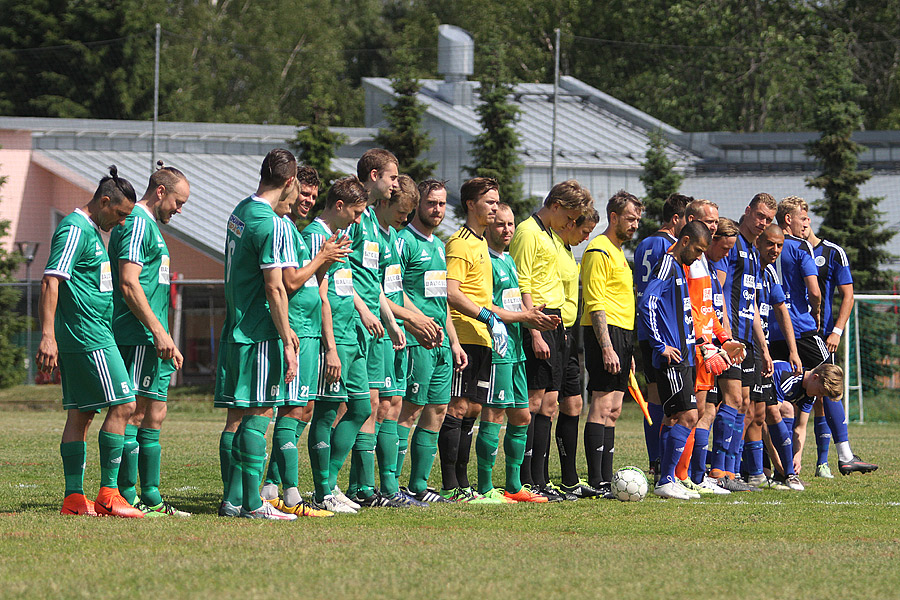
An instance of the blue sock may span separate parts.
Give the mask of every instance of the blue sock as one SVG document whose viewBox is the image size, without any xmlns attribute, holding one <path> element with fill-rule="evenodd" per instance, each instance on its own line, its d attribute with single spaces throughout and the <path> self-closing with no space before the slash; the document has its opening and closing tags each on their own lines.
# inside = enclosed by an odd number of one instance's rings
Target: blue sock
<svg viewBox="0 0 900 600">
<path fill-rule="evenodd" d="M 816 416 L 814 420 L 814 429 L 817 447 L 817 465 L 822 464 L 827 464 L 828 460 L 829 450 L 832 435 L 825 416 Z"/>
<path fill-rule="evenodd" d="M 736 474 L 741 473 L 742 469 L 743 459 L 744 454 L 745 442 L 743 438 L 741 438 L 737 450 L 735 454 L 735 462 L 734 471 Z"/>
<path fill-rule="evenodd" d="M 660 430 L 659 442 L 660 462 L 660 479 L 664 473 L 663 467 L 663 458 L 666 454 L 669 443 L 670 434 L 671 430 L 671 426 L 661 425 Z"/>
<path fill-rule="evenodd" d="M 793 463 L 792 432 L 787 426 L 787 419 L 786 419 L 768 427 L 772 442 L 779 455 L 780 459 L 785 470 L 785 475 L 789 475 L 794 474 Z"/>
<path fill-rule="evenodd" d="M 792 440 L 793 434 L 793 429 L 795 418 L 793 417 L 787 417 L 782 419 L 785 426 L 790 434 Z"/>
<path fill-rule="evenodd" d="M 648 411 L 654 424 L 650 426 L 645 419 L 643 420 L 646 445 L 649 459 L 650 462 L 660 460 L 661 450 L 659 442 L 660 436 L 660 425 L 664 418 L 664 412 L 661 405 L 648 403 Z"/>
<path fill-rule="evenodd" d="M 735 411 L 735 417 L 733 421 L 731 433 L 726 450 L 725 466 L 724 470 L 729 473 L 735 473 L 735 465 L 736 459 L 743 433 L 744 415 Z"/>
<path fill-rule="evenodd" d="M 763 441 L 752 441 L 744 443 L 743 458 L 743 463 L 745 464 L 748 475 L 758 475 L 763 473 Z"/>
<path fill-rule="evenodd" d="M 713 425 L 713 440 L 711 449 L 712 455 L 710 461 L 712 469 L 724 470 L 727 451 L 731 438 L 731 432 L 733 428 L 734 417 L 737 413 L 736 409 L 727 405 L 722 404 L 719 409 Z"/>
<path fill-rule="evenodd" d="M 678 462 L 685 448 L 686 443 L 690 433 L 690 429 L 677 423 L 670 427 L 666 436 L 667 440 L 663 448 L 663 454 L 661 460 L 661 466 L 660 470 L 661 474 L 660 483 L 675 483 L 675 470 Z"/>
<path fill-rule="evenodd" d="M 826 419 L 835 443 L 847 442 L 849 440 L 848 435 L 848 431 L 843 404 L 841 401 L 834 401 L 829 398 L 825 397 L 823 401 Z"/>
<path fill-rule="evenodd" d="M 708 429 L 695 428 L 694 447 L 690 467 L 690 475 L 693 482 L 699 484 L 702 482 L 706 472 L 706 462 L 708 451 L 709 437 L 710 433 Z"/>
</svg>

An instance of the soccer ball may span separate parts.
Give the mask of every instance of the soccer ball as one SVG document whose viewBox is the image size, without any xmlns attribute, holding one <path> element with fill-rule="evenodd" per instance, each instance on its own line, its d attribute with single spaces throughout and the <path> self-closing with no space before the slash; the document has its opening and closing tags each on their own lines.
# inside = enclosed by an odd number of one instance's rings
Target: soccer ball
<svg viewBox="0 0 900 600">
<path fill-rule="evenodd" d="M 621 501 L 642 501 L 648 492 L 648 482 L 642 470 L 637 467 L 631 466 L 627 466 L 618 470 L 614 475 L 611 484 L 611 489 L 616 498 Z"/>
</svg>

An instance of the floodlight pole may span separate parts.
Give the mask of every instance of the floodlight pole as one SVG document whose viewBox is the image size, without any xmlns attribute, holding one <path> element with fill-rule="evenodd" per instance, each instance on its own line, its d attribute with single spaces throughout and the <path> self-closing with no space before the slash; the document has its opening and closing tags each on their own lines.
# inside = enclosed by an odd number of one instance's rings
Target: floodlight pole
<svg viewBox="0 0 900 600">
<path fill-rule="evenodd" d="M 34 384 L 34 369 L 33 365 L 35 357 L 32 352 L 32 289 L 31 272 L 30 270 L 40 244 L 39 242 L 20 241 L 16 242 L 19 252 L 23 257 L 25 261 L 26 273 L 26 305 L 27 327 L 26 349 L 27 355 L 27 378 L 28 384 Z"/>
<path fill-rule="evenodd" d="M 157 131 L 158 116 L 159 108 L 159 81 L 160 59 L 160 45 L 161 27 L 159 23 L 155 24 L 155 56 L 154 79 L 154 92 L 153 115 L 152 131 L 151 154 L 151 175 L 156 169 Z"/>
<path fill-rule="evenodd" d="M 556 183 L 557 174 L 556 171 L 556 155 L 557 123 L 558 103 L 559 81 L 560 45 L 560 28 L 555 28 L 555 46 L 553 100 L 551 143 L 550 188 Z"/>
</svg>

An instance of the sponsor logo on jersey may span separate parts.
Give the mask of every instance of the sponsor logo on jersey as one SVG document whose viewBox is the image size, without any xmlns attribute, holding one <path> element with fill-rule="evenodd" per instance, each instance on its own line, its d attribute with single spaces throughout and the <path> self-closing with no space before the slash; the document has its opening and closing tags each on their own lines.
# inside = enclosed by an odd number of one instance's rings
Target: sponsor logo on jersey
<svg viewBox="0 0 900 600">
<path fill-rule="evenodd" d="M 712 300 L 712 289 L 710 288 L 705 288 L 703 289 L 702 300 L 705 302 Z"/>
<path fill-rule="evenodd" d="M 228 225 L 228 230 L 238 237 L 242 237 L 242 233 L 246 224 L 233 214 L 231 214 L 229 218 Z"/>
<path fill-rule="evenodd" d="M 755 289 L 756 285 L 755 279 L 754 275 L 748 274 L 743 274 L 742 284 L 744 288 Z"/>
</svg>

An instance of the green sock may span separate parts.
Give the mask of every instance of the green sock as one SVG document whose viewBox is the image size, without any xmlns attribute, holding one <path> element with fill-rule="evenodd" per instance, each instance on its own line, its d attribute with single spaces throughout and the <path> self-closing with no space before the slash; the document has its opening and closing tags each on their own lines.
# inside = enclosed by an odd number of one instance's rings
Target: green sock
<svg viewBox="0 0 900 600">
<path fill-rule="evenodd" d="M 232 446 L 235 433 L 231 432 L 223 431 L 220 437 L 219 449 L 220 465 L 220 471 L 223 487 L 227 487 L 230 478 L 231 468 L 231 462 Z"/>
<path fill-rule="evenodd" d="M 397 458 L 395 471 L 395 475 L 398 481 L 399 481 L 405 459 L 407 454 L 409 441 L 410 428 L 398 424 L 397 429 L 398 441 Z"/>
<path fill-rule="evenodd" d="M 136 485 L 138 480 L 139 442 L 137 439 L 138 427 L 133 425 L 127 424 L 125 430 L 123 451 L 119 468 L 117 483 L 121 495 L 131 504 L 135 504 L 136 494 Z"/>
<path fill-rule="evenodd" d="M 499 445 L 499 433 L 501 428 L 501 424 L 481 420 L 479 427 L 479 431 L 476 441 L 476 448 L 478 475 L 477 482 L 477 491 L 483 495 L 493 489 L 492 476 L 492 471 L 494 466 Z"/>
<path fill-rule="evenodd" d="M 242 421 L 233 437 L 232 448 L 230 459 L 230 469 L 223 499 L 235 506 L 241 506 L 243 501 L 243 483 L 242 460 L 242 453 L 240 449 L 240 440 L 244 430 L 244 425 Z"/>
<path fill-rule="evenodd" d="M 329 489 L 333 489 L 337 484 L 337 479 L 339 471 L 351 449 L 362 426 L 371 413 L 371 404 L 368 396 L 347 401 L 347 411 L 332 432 L 331 447 Z"/>
<path fill-rule="evenodd" d="M 242 421 L 244 430 L 240 437 L 240 446 L 242 461 L 243 507 L 245 511 L 252 511 L 261 507 L 262 503 L 260 496 L 260 487 L 266 455 L 266 442 L 265 435 L 270 419 L 262 416 L 245 416 Z"/>
<path fill-rule="evenodd" d="M 305 429 L 310 423 L 307 421 L 298 420 L 298 423 L 296 431 L 296 439 L 298 442 L 302 434 Z M 297 445 L 296 443 L 295 441 L 295 445 Z"/>
<path fill-rule="evenodd" d="M 376 435 L 372 433 L 366 433 L 360 432 L 357 437 L 357 441 L 355 445 L 355 452 L 359 453 L 358 495 L 366 498 L 370 497 L 374 494 L 375 482 L 375 463 Z"/>
<path fill-rule="evenodd" d="M 117 483 L 118 475 L 124 444 L 124 435 L 111 433 L 100 429 L 98 438 L 100 455 L 100 464 L 101 474 L 100 487 L 117 488 Z"/>
<path fill-rule="evenodd" d="M 376 451 L 378 462 L 380 483 L 382 493 L 389 496 L 399 491 L 396 473 L 398 455 L 397 448 L 399 441 L 397 432 L 398 428 L 397 420 L 386 420 L 381 425 L 377 436 Z"/>
<path fill-rule="evenodd" d="M 75 493 L 80 494 L 84 494 L 83 484 L 86 458 L 86 442 L 68 442 L 60 444 L 60 454 L 62 459 L 65 484 L 65 496 Z"/>
<path fill-rule="evenodd" d="M 280 476 L 278 481 L 273 480 L 272 483 L 282 483 L 284 488 L 297 487 L 298 479 L 298 450 L 296 445 L 298 420 L 288 417 L 279 417 L 276 421 L 274 429 L 272 458 L 270 460 L 270 473 L 273 463 L 275 463 Z"/>
<path fill-rule="evenodd" d="M 161 450 L 159 429 L 140 428 L 137 433 L 137 438 L 140 448 L 138 463 L 141 485 L 141 499 L 146 505 L 152 507 L 158 505 L 163 501 L 159 492 L 160 476 Z"/>
<path fill-rule="evenodd" d="M 514 425 L 507 425 L 506 434 L 504 438 L 504 449 L 506 457 L 506 490 L 511 493 L 516 493 L 522 489 L 521 476 L 521 468 L 525 452 L 528 425 L 512 426 Z"/>
<path fill-rule="evenodd" d="M 417 426 L 414 431 L 411 443 L 411 471 L 409 483 L 409 490 L 414 493 L 423 492 L 427 487 L 427 483 L 437 450 L 438 432 L 425 429 Z"/>
<path fill-rule="evenodd" d="M 308 448 L 316 501 L 319 502 L 323 501 L 325 495 L 331 494 L 331 490 L 328 486 L 330 474 L 331 440 L 331 426 L 337 413 L 338 403 L 319 401 L 315 404 L 308 439 Z"/>
</svg>

